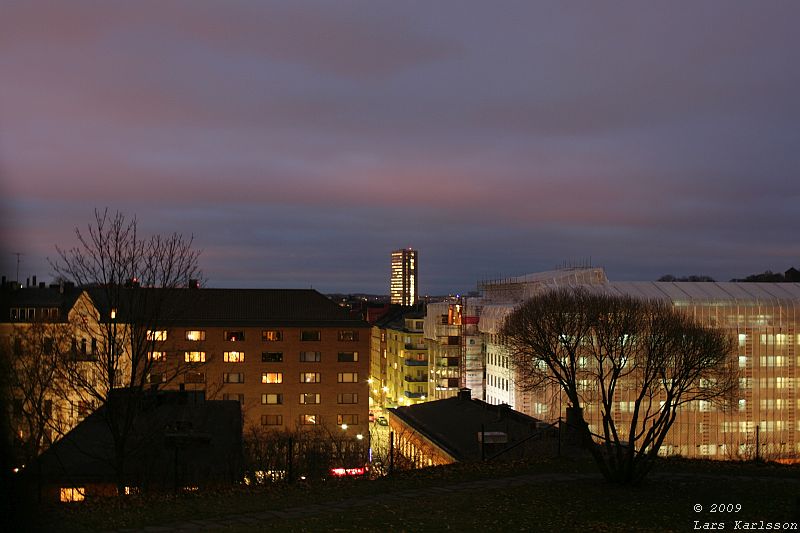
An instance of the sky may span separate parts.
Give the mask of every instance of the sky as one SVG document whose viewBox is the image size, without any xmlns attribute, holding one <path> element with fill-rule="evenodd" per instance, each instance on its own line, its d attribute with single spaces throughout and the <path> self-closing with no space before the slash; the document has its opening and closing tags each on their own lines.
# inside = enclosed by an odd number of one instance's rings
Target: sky
<svg viewBox="0 0 800 533">
<path fill-rule="evenodd" d="M 603 266 L 612 280 L 653 280 L 665 274 L 703 274 L 722 280 L 800 265 L 797 230 L 800 219 L 800 31 L 800 3 L 792 1 L 437 1 L 69 1 L 5 0 L 0 25 L 0 272 L 14 278 L 20 252 L 20 276 L 49 280 L 56 246 L 75 245 L 75 227 L 86 227 L 98 207 L 135 216 L 141 232 L 192 234 L 208 287 L 312 287 L 324 292 L 388 293 L 390 252 L 401 247 L 418 248 L 421 294 L 473 291 L 478 280 L 526 274 L 570 263 Z"/>
</svg>

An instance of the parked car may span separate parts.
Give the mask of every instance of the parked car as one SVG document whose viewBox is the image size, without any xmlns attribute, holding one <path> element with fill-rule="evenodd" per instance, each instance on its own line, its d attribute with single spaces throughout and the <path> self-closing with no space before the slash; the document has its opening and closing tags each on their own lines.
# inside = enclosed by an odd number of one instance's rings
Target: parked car
<svg viewBox="0 0 800 533">
<path fill-rule="evenodd" d="M 385 416 L 381 416 L 377 418 L 377 423 L 382 426 L 388 426 L 388 421 Z"/>
</svg>

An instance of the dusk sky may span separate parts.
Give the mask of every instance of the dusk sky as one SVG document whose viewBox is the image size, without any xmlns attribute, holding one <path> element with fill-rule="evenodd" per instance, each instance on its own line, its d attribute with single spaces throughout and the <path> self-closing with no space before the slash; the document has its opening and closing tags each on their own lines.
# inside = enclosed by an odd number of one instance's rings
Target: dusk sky
<svg viewBox="0 0 800 533">
<path fill-rule="evenodd" d="M 14 278 L 17 252 L 21 253 L 20 276 L 49 281 L 55 245 L 72 246 L 75 226 L 85 226 L 99 207 L 136 215 L 144 232 L 193 234 L 208 287 L 313 287 L 324 292 L 388 292 L 390 251 L 407 245 L 420 250 L 420 292 L 432 294 L 472 290 L 479 279 L 518 275 L 590 260 L 615 280 L 654 280 L 664 274 L 705 274 L 720 280 L 800 265 L 800 3 L 793 1 L 548 2 L 388 1 L 263 2 L 259 1 L 8 1 L 0 9 L 0 191 L 3 209 L 0 272 Z"/>
</svg>

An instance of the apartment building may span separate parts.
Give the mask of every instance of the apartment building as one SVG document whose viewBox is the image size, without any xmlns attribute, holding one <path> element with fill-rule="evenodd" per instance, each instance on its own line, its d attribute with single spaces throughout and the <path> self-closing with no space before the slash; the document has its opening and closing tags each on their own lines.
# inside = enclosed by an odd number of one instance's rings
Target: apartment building
<svg viewBox="0 0 800 533">
<path fill-rule="evenodd" d="M 55 318 L 73 330 L 72 351 L 78 358 L 85 358 L 89 366 L 98 366 L 95 355 L 111 349 L 120 352 L 121 374 L 131 352 L 131 343 L 134 338 L 126 324 L 145 318 L 135 316 L 142 313 L 154 328 L 147 331 L 148 361 L 145 383 L 155 388 L 176 389 L 202 392 L 207 399 L 233 399 L 241 403 L 245 429 L 251 426 L 290 430 L 322 426 L 329 428 L 346 424 L 356 431 L 368 425 L 369 391 L 368 387 L 370 335 L 369 325 L 314 290 L 270 289 L 209 289 L 189 288 L 168 290 L 128 287 L 125 291 L 162 291 L 159 297 L 139 298 L 136 305 L 111 306 L 102 288 L 57 287 L 21 289 L 3 292 L 2 309 L 7 322 L 0 324 L 0 335 L 10 338 L 46 317 Z M 98 406 L 84 405 L 79 400 L 59 407 L 72 426 Z M 91 320 L 107 324 L 112 320 L 118 335 L 106 338 L 101 334 L 109 328 L 86 328 L 86 322 Z M 157 304 L 160 309 L 154 315 L 152 307 Z M 87 368 L 87 372 L 97 372 L 98 368 Z M 69 326 L 80 321 L 83 327 Z"/>
<path fill-rule="evenodd" d="M 429 396 L 428 385 L 428 357 L 427 346 L 423 336 L 423 321 L 425 313 L 421 306 L 410 308 L 404 307 L 394 308 L 373 325 L 373 357 L 372 368 L 373 394 L 377 402 L 383 405 L 409 405 L 427 400 Z"/>
<path fill-rule="evenodd" d="M 208 399 L 238 400 L 241 404 L 245 427 L 260 426 L 271 429 L 293 430 L 316 426 L 331 428 L 343 425 L 366 428 L 368 423 L 370 326 L 315 290 L 272 289 L 188 289 L 174 294 L 173 315 L 163 319 L 164 329 L 152 332 L 156 341 L 152 355 L 157 361 L 148 380 L 154 383 L 162 382 L 176 367 L 181 369 L 176 380 L 162 384 L 167 388 L 204 391 Z"/>
<path fill-rule="evenodd" d="M 468 387 L 476 398 L 484 398 L 484 348 L 478 326 L 482 303 L 479 299 L 453 298 L 447 301 L 428 304 L 424 322 L 424 337 L 428 347 L 429 357 L 429 391 L 432 399 L 444 399 L 456 396 L 460 387 Z"/>
</svg>

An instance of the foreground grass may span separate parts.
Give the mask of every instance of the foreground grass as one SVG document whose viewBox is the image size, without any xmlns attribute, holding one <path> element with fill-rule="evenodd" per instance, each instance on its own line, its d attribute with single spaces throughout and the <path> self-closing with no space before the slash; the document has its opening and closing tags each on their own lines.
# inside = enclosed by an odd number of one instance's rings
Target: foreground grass
<svg viewBox="0 0 800 533">
<path fill-rule="evenodd" d="M 779 522 L 800 521 L 796 515 L 800 488 L 798 468 L 686 461 L 664 461 L 646 483 L 634 488 L 613 486 L 596 476 L 587 479 L 539 482 L 518 486 L 415 496 L 413 491 L 433 487 L 445 487 L 471 480 L 503 478 L 528 473 L 584 473 L 596 471 L 589 461 L 567 459 L 507 464 L 464 464 L 404 473 L 377 480 L 336 480 L 310 485 L 299 484 L 252 488 L 242 487 L 230 490 L 172 496 L 123 498 L 42 509 L 39 525 L 43 529 L 63 531 L 94 531 L 162 525 L 269 510 L 276 510 L 404 491 L 402 499 L 287 519 L 271 519 L 268 523 L 225 527 L 225 531 L 417 531 L 447 529 L 494 531 L 692 531 L 696 521 L 726 523 L 725 529 L 733 530 L 735 520 Z M 740 513 L 710 513 L 713 503 L 741 504 Z M 700 513 L 692 509 L 696 503 L 704 508 Z"/>
</svg>

